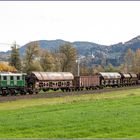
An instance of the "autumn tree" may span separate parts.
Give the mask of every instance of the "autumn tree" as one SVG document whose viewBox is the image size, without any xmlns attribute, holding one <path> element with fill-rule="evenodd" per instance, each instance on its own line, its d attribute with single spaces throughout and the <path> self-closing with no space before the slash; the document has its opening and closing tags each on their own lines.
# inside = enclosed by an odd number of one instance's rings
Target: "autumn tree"
<svg viewBox="0 0 140 140">
<path fill-rule="evenodd" d="M 33 63 L 31 63 L 26 72 L 29 73 L 32 71 L 43 71 L 43 70 L 42 66 L 41 66 L 39 61 L 33 61 Z"/>
<path fill-rule="evenodd" d="M 140 71 L 140 49 L 137 49 L 134 56 L 133 65 L 133 71 L 139 73 Z"/>
<path fill-rule="evenodd" d="M 125 64 L 121 64 L 121 65 L 117 67 L 119 73 L 120 72 L 125 73 L 126 72 L 126 68 Z"/>
<path fill-rule="evenodd" d="M 2 63 L 1 61 L 0 66 L 0 71 L 11 72 L 16 72 L 17 71 L 15 67 L 13 66 L 8 65 L 7 63 Z"/>
<path fill-rule="evenodd" d="M 61 54 L 57 52 L 53 53 L 52 54 L 52 55 L 54 59 L 54 71 L 58 72 L 62 71 L 61 64 Z"/>
<path fill-rule="evenodd" d="M 93 68 L 93 74 L 96 74 L 100 72 L 104 72 L 105 70 L 105 68 L 101 65 L 95 65 Z"/>
<path fill-rule="evenodd" d="M 126 53 L 124 57 L 125 63 L 126 72 L 128 72 L 132 71 L 133 66 L 134 52 L 129 48 Z"/>
<path fill-rule="evenodd" d="M 140 72 L 140 49 L 137 49 L 135 53 L 130 49 L 129 48 L 125 55 L 124 59 L 125 61 L 124 66 L 124 70 L 122 71 L 127 72 L 136 72 L 136 73 Z"/>
<path fill-rule="evenodd" d="M 42 53 L 40 61 L 42 67 L 44 71 L 55 71 L 55 55 L 54 57 L 53 53 L 46 51 L 42 51 Z"/>
<path fill-rule="evenodd" d="M 14 43 L 12 47 L 10 48 L 12 48 L 11 53 L 10 60 L 9 58 L 9 63 L 10 65 L 15 67 L 18 71 L 21 71 L 21 61 L 19 51 L 19 49 L 16 43 Z"/>
<path fill-rule="evenodd" d="M 111 64 L 108 64 L 108 65 L 105 69 L 106 72 L 115 72 L 119 71 L 118 68 L 119 67 L 115 67 Z"/>
<path fill-rule="evenodd" d="M 92 75 L 91 70 L 91 68 L 85 65 L 81 65 L 80 68 L 80 76 L 83 76 L 81 75 L 86 76 Z"/>
<path fill-rule="evenodd" d="M 29 72 L 34 70 L 38 70 L 40 71 L 41 70 L 42 70 L 40 63 L 39 64 L 40 59 L 39 55 L 40 53 L 40 48 L 38 42 L 31 42 L 31 44 L 30 42 L 26 48 L 25 52 L 24 61 L 23 66 L 24 64 L 24 70 L 23 68 L 24 72 Z M 38 64 L 39 65 L 38 68 L 38 69 L 37 68 L 37 66 L 36 65 Z M 36 69 L 32 69 L 35 68 L 36 66 Z"/>
<path fill-rule="evenodd" d="M 59 54 L 60 52 L 59 56 L 60 68 L 62 72 L 67 71 L 68 71 L 72 72 L 74 67 L 76 63 L 76 58 L 77 54 L 76 50 L 70 43 L 66 43 L 66 44 L 60 46 L 59 49 Z"/>
</svg>

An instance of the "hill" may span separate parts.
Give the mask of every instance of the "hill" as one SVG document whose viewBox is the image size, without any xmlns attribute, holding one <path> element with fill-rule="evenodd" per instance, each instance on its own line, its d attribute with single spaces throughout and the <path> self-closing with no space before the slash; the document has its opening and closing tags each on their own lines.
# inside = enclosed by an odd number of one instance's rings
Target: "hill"
<svg viewBox="0 0 140 140">
<path fill-rule="evenodd" d="M 67 43 L 71 43 L 77 50 L 79 55 L 85 55 L 91 53 L 92 49 L 95 50 L 93 49 L 97 50 L 95 49 L 100 50 L 104 50 L 105 45 L 104 47 L 104 45 L 100 45 L 95 43 L 78 41 L 72 42 L 62 40 L 58 39 L 60 40 L 39 40 L 34 42 L 38 42 L 40 46 L 42 49 L 46 49 L 53 52 L 54 51 L 58 50 L 59 46 L 64 44 Z M 26 46 L 27 48 L 28 43 L 26 44 L 20 48 L 20 51 L 23 55 L 25 51 Z"/>
<path fill-rule="evenodd" d="M 107 63 L 103 64 L 106 65 L 110 63 L 115 66 L 116 66 L 120 65 L 123 61 L 123 57 L 127 50 L 130 48 L 134 51 L 136 51 L 136 49 L 140 48 L 140 36 L 138 36 L 126 42 L 122 43 L 122 42 L 108 46 L 106 45 L 102 45 L 95 43 L 90 42 L 82 41 L 69 42 L 70 43 L 74 46 L 77 50 L 78 55 L 81 56 L 87 57 L 88 56 L 94 56 L 94 60 L 93 60 L 92 64 L 101 64 L 103 59 Z M 47 50 L 52 52 L 58 50 L 59 46 L 68 42 L 68 41 L 64 41 L 64 40 L 59 39 L 57 40 L 38 40 L 33 42 L 38 42 L 41 48 L 43 49 L 47 49 Z M 6 52 L 7 53 L 0 52 L 1 56 L 0 55 L 0 60 L 7 60 L 10 53 L 10 51 Z M 20 47 L 20 53 L 22 56 L 25 52 L 26 46 L 27 48 L 28 43 L 23 46 Z"/>
</svg>

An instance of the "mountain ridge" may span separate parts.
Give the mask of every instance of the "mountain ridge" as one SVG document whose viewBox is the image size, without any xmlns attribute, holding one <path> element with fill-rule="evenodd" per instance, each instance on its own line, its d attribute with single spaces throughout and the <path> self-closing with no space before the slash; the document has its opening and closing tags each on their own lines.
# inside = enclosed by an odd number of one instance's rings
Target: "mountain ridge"
<svg viewBox="0 0 140 140">
<path fill-rule="evenodd" d="M 133 38 L 125 42 L 124 43 L 120 42 L 116 44 L 110 45 L 103 45 L 92 42 L 86 41 L 76 41 L 72 42 L 63 40 L 62 39 L 50 40 L 41 40 L 31 41 L 34 42 L 38 42 L 40 47 L 43 49 L 47 49 L 47 50 L 52 52 L 56 50 L 58 50 L 59 46 L 66 43 L 71 43 L 77 50 L 78 55 L 83 56 L 85 56 L 94 55 L 97 60 L 98 60 L 102 59 L 99 57 L 102 57 L 108 60 L 108 63 L 115 65 L 115 66 L 120 65 L 123 60 L 123 56 L 128 49 L 129 48 L 130 48 L 134 51 L 136 51 L 139 47 L 140 49 L 140 35 L 138 36 Z M 0 52 L 0 60 L 7 60 L 10 53 L 10 50 L 6 52 Z M 23 55 L 25 52 L 25 50 L 29 43 L 32 43 L 30 42 L 29 42 L 19 48 L 19 53 Z M 114 62 L 112 64 L 112 59 Z M 6 56 L 7 54 L 7 58 Z M 115 61 L 116 59 L 116 63 Z"/>
</svg>

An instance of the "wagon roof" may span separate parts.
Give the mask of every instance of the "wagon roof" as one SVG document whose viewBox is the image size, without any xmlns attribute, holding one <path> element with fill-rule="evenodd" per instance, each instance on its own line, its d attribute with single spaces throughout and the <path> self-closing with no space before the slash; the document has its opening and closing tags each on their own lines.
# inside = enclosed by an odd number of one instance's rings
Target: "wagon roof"
<svg viewBox="0 0 140 140">
<path fill-rule="evenodd" d="M 131 73 L 130 74 L 132 78 L 137 78 L 137 74 Z"/>
<path fill-rule="evenodd" d="M 122 75 L 126 78 L 130 78 L 131 77 L 130 74 L 126 73 L 122 73 Z"/>
<path fill-rule="evenodd" d="M 121 75 L 119 73 L 113 72 L 100 72 L 99 74 L 105 79 L 121 79 Z"/>
<path fill-rule="evenodd" d="M 73 74 L 69 72 L 32 72 L 36 77 L 38 80 L 73 80 L 74 78 Z"/>
<path fill-rule="evenodd" d="M 0 72 L 0 75 L 3 76 L 18 76 L 27 75 L 24 73 L 17 73 L 5 72 Z"/>
</svg>

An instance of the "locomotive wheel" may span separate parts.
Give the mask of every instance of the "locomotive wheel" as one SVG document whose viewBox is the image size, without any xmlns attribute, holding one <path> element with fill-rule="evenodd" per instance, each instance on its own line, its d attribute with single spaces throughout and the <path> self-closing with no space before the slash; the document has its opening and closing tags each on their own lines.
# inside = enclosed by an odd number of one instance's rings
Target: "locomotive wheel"
<svg viewBox="0 0 140 140">
<path fill-rule="evenodd" d="M 25 90 L 21 90 L 20 93 L 22 95 L 26 95 L 26 91 Z"/>
<path fill-rule="evenodd" d="M 3 89 L 2 92 L 2 96 L 7 96 L 8 94 L 7 95 L 7 90 Z"/>
<path fill-rule="evenodd" d="M 10 91 L 10 95 L 12 96 L 15 95 L 15 92 L 12 88 Z"/>
<path fill-rule="evenodd" d="M 10 91 L 10 95 L 13 96 L 18 94 L 18 91 L 14 89 L 11 89 Z"/>
</svg>

